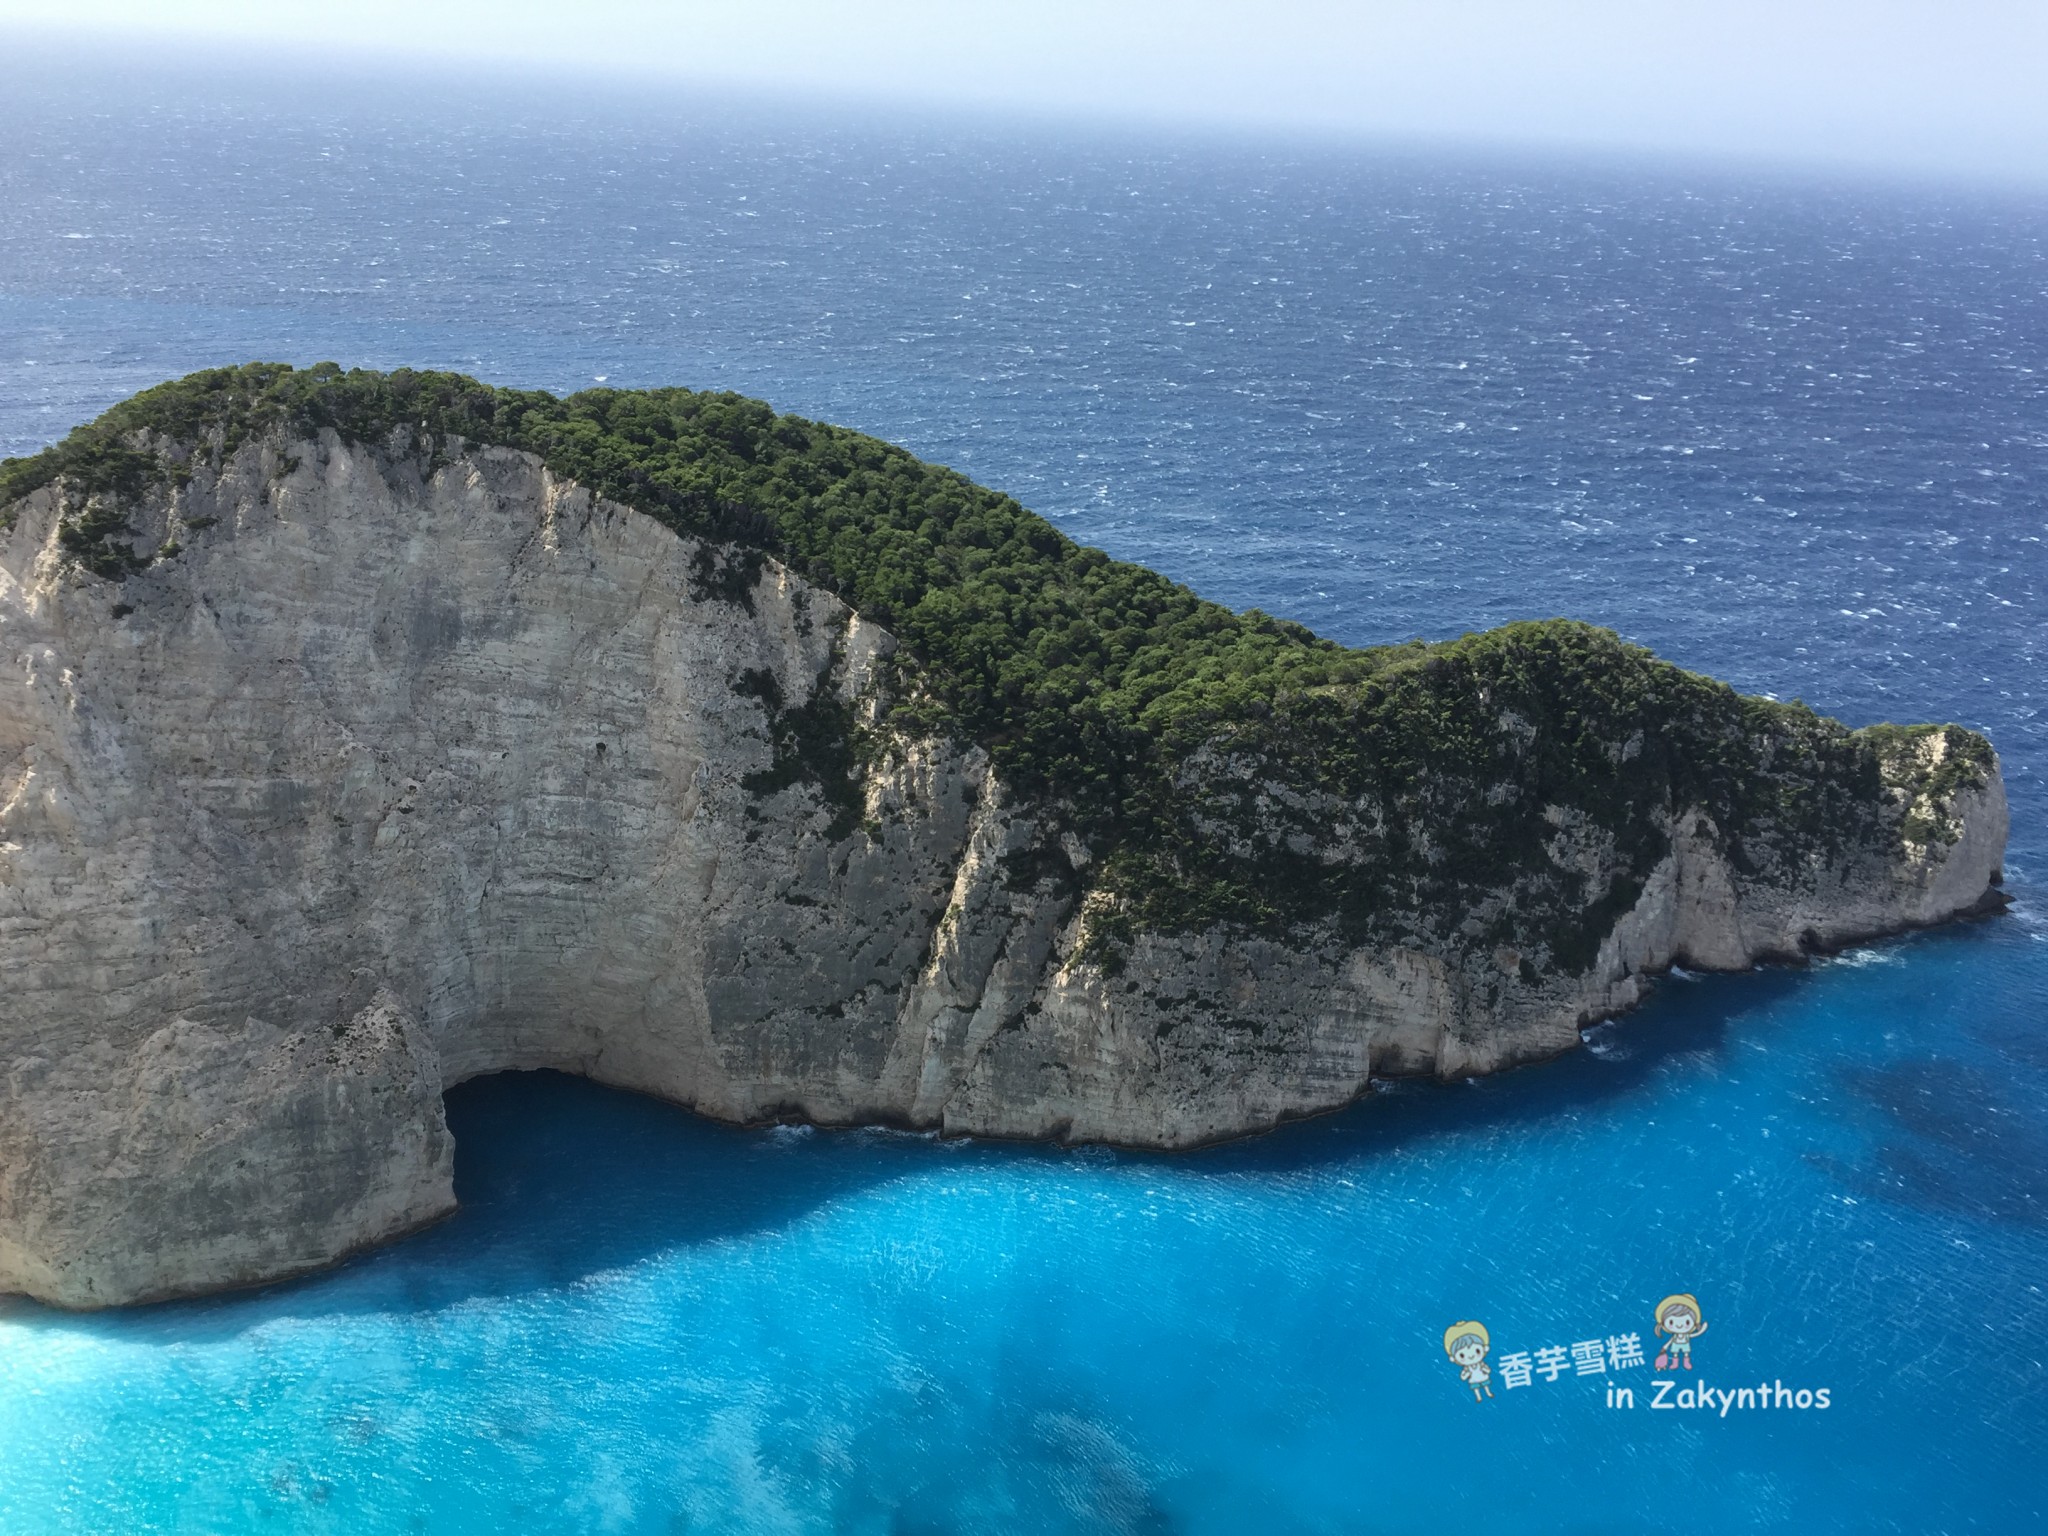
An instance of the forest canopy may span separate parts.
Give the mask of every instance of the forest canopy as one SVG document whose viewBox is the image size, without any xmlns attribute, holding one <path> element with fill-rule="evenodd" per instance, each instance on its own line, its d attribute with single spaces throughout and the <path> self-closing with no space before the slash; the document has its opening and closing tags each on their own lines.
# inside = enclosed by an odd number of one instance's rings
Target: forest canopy
<svg viewBox="0 0 2048 1536">
<path fill-rule="evenodd" d="M 1516 624 L 1449 642 L 1349 649 L 1258 611 L 1235 613 L 1150 570 L 1078 544 L 1010 498 L 868 435 L 787 415 L 731 392 L 593 389 L 567 397 L 492 387 L 458 374 L 256 364 L 205 371 L 140 393 L 36 456 L 0 463 L 0 507 L 53 482 L 75 503 L 64 536 L 87 569 L 119 579 L 149 564 L 123 544 L 119 502 L 189 472 L 167 444 L 224 456 L 266 432 L 388 445 L 400 434 L 421 453 L 456 452 L 449 439 L 525 450 L 595 491 L 725 550 L 707 590 L 746 604 L 762 558 L 772 556 L 896 634 L 915 673 L 889 720 L 900 731 L 944 731 L 984 746 L 1017 796 L 1054 806 L 1104 857 L 1093 876 L 1131 923 L 1174 928 L 1218 920 L 1267 928 L 1336 918 L 1349 929 L 1433 926 L 1482 904 L 1505 876 L 1548 868 L 1542 807 L 1568 807 L 1603 829 L 1639 868 L 1661 852 L 1658 812 L 1706 805 L 1734 846 L 1774 857 L 1830 843 L 1882 801 L 1879 758 L 1902 738 L 1850 731 L 1804 708 L 1745 697 L 1591 626 L 1559 620 Z M 1633 897 L 1633 892 L 1573 893 L 1558 887 L 1563 906 Z M 1956 731 L 1966 759 L 1990 762 L 1983 739 Z"/>
</svg>

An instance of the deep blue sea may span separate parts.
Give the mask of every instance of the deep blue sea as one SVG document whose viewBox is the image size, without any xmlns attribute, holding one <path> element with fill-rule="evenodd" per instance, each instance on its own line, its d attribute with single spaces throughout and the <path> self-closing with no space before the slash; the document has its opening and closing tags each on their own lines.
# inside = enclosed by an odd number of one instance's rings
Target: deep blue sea
<svg viewBox="0 0 2048 1536">
<path fill-rule="evenodd" d="M 119 66 L 22 46 L 0 97 L 0 453 L 29 452 L 148 382 L 248 357 L 458 368 L 504 384 L 726 386 L 886 437 L 1013 493 L 1083 541 L 1358 644 L 1564 613 L 1607 624 L 1683 664 L 1859 722 L 1955 718 L 1988 732 L 2003 753 L 2014 810 L 2010 915 L 1787 970 L 1679 980 L 1568 1059 L 1478 1083 L 1398 1086 L 1338 1116 L 1175 1158 L 711 1125 L 674 1108 L 545 1074 L 482 1080 L 451 1093 L 462 1213 L 430 1232 L 325 1275 L 251 1295 L 83 1318 L 0 1302 L 0 1533 L 850 1533 L 2021 1532 L 2048 1524 L 2048 735 L 2042 716 L 2048 518 L 2048 199 L 1663 166 L 919 119 L 538 77 L 297 75 L 233 54 Z M 1669 1292 L 1696 1293 L 1708 1323 L 1685 1387 L 1827 1389 L 1829 1408 L 1652 1408 L 1652 1307 Z M 1470 1317 L 1492 1330 L 1496 1397 L 1475 1405 L 1441 1350 L 1445 1326 Z"/>
</svg>

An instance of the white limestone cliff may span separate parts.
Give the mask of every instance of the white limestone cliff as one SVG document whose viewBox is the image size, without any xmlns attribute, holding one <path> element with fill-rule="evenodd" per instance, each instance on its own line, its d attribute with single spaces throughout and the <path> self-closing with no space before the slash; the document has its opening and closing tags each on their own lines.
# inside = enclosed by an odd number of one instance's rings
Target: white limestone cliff
<svg viewBox="0 0 2048 1536">
<path fill-rule="evenodd" d="M 1996 880 L 2007 828 L 1997 770 L 1938 810 L 1945 834 L 1763 879 L 1732 869 L 1702 814 L 1677 813 L 1668 854 L 1582 976 L 1531 974 L 1517 954 L 1207 934 L 1140 934 L 1114 974 L 1087 956 L 1070 882 L 1026 880 L 1018 856 L 1053 851 L 1080 870 L 1088 851 L 1011 798 L 978 748 L 891 739 L 861 767 L 853 815 L 801 779 L 763 790 L 775 754 L 771 703 L 829 690 L 858 710 L 873 704 L 891 637 L 770 561 L 746 604 L 704 593 L 702 546 L 556 478 L 529 454 L 474 447 L 448 461 L 346 444 L 254 443 L 137 512 L 143 543 L 179 550 L 119 585 L 81 574 L 59 548 L 57 492 L 27 497 L 0 549 L 0 1289 L 80 1308 L 191 1293 L 299 1272 L 439 1217 L 454 1203 L 443 1087 L 485 1072 L 554 1067 L 745 1122 L 777 1117 L 1182 1148 L 1349 1103 L 1376 1074 L 1485 1072 L 1569 1049 L 1585 1023 L 1629 1008 L 1668 964 L 1727 969 L 1937 921 L 1978 908 Z M 1560 820 L 1552 857 L 1599 863 L 1599 840 Z"/>
</svg>

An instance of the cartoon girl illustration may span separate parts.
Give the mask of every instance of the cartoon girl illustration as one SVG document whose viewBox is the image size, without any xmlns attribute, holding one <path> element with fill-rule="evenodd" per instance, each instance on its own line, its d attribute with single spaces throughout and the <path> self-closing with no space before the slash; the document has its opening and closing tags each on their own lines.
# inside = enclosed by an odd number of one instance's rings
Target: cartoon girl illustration
<svg viewBox="0 0 2048 1536">
<path fill-rule="evenodd" d="M 1492 1398 L 1490 1383 L 1492 1372 L 1484 1358 L 1490 1347 L 1490 1335 L 1485 1326 L 1477 1321 L 1461 1321 L 1453 1324 L 1444 1334 L 1444 1348 L 1451 1361 L 1459 1366 L 1461 1379 L 1473 1389 L 1475 1403 Z"/>
<path fill-rule="evenodd" d="M 1693 1339 L 1707 1330 L 1697 1298 L 1688 1292 L 1668 1296 L 1658 1303 L 1655 1312 L 1657 1334 L 1667 1337 L 1656 1359 L 1655 1370 L 1694 1369 L 1691 1353 Z"/>
</svg>

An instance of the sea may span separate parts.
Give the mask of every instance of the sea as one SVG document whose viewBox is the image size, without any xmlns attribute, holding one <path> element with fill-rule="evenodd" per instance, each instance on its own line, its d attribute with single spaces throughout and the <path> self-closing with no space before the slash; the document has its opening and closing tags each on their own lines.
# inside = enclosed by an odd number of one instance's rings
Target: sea
<svg viewBox="0 0 2048 1536">
<path fill-rule="evenodd" d="M 1999 747 L 2012 800 L 2011 912 L 1788 969 L 1673 978 L 1567 1058 L 1480 1081 L 1392 1084 L 1344 1112 L 1187 1156 L 713 1124 L 672 1106 L 545 1073 L 484 1078 L 449 1093 L 462 1210 L 441 1226 L 320 1275 L 243 1295 L 86 1316 L 0 1302 L 0 1533 L 730 1533 L 734 1536 L 1222 1536 L 1226 1533 L 2016 1532 L 2048 1528 L 2048 735 L 2043 719 L 2048 510 L 2048 194 L 1735 165 L 1096 126 L 361 59 L 298 63 L 233 52 L 116 56 L 14 38 L 0 109 L 0 453 L 28 454 L 146 384 L 251 358 L 458 369 L 504 385 L 729 388 L 894 441 L 1011 493 L 1081 541 L 1354 644 L 1454 635 L 1524 616 L 1602 623 L 1679 663 L 1847 720 L 1963 721 Z M 1684 1292 L 1702 1309 L 1692 1370 L 1657 1370 L 1656 1304 Z M 1443 1349 L 1448 1325 L 1489 1329 L 1493 1396 L 1476 1400 Z"/>
</svg>

